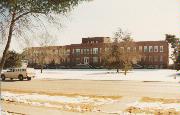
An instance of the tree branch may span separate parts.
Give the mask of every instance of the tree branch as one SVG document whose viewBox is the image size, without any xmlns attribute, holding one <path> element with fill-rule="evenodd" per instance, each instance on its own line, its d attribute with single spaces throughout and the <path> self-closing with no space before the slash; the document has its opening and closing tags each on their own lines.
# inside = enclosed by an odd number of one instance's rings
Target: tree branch
<svg viewBox="0 0 180 115">
<path fill-rule="evenodd" d="M 13 20 L 16 21 L 20 19 L 22 17 L 30 13 L 33 13 L 30 11 L 28 12 L 26 12 L 20 15 Z"/>
<path fill-rule="evenodd" d="M 30 13 L 38 13 L 45 14 L 45 12 L 32 11 L 27 12 L 23 13 L 14 19 L 14 21 L 16 21 L 23 17 L 24 16 L 29 14 Z"/>
</svg>

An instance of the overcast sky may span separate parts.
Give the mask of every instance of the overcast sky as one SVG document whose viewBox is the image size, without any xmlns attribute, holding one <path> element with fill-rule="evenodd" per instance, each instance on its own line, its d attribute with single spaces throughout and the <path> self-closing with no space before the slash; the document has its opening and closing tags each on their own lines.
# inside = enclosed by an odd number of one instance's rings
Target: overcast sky
<svg viewBox="0 0 180 115">
<path fill-rule="evenodd" d="M 135 41 L 156 40 L 165 40 L 165 34 L 174 34 L 180 38 L 180 0 L 95 0 L 89 3 L 85 2 L 77 7 L 69 14 L 67 18 L 62 18 L 61 23 L 62 21 L 63 27 L 60 31 L 50 26 L 46 27 L 49 33 L 58 39 L 55 45 L 65 45 L 72 44 L 81 43 L 82 37 L 97 37 L 95 36 L 113 37 L 113 34 L 119 27 L 126 31 L 130 32 Z M 17 41 L 15 46 L 13 43 L 11 48 L 16 49 Z"/>
<path fill-rule="evenodd" d="M 180 37 L 180 0 L 94 0 L 93 2 L 85 3 L 79 6 L 72 12 L 68 18 L 64 20 L 63 29 L 60 31 L 56 31 L 52 28 L 50 32 L 57 36 L 59 40 L 59 44 L 65 44 L 80 43 L 83 36 L 84 37 L 107 36 L 112 37 L 114 33 L 117 29 L 119 27 L 132 33 L 133 38 L 137 41 L 144 40 L 165 40 L 165 33 L 174 34 Z"/>
</svg>

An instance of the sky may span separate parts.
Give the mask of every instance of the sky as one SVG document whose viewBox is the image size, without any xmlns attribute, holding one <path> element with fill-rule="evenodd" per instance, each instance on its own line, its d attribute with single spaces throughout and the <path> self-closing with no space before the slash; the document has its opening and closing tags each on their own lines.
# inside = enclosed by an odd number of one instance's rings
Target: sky
<svg viewBox="0 0 180 115">
<path fill-rule="evenodd" d="M 121 28 L 125 31 L 131 32 L 133 38 L 135 41 L 156 40 L 165 40 L 165 34 L 174 34 L 179 37 L 180 35 L 180 0 L 95 0 L 88 3 L 86 2 L 80 5 L 67 16 L 69 17 L 62 19 L 63 26 L 61 30 L 57 30 L 53 27 L 48 29 L 50 33 L 58 38 L 58 42 L 55 44 L 62 45 L 81 43 L 81 39 L 84 37 L 113 37 L 113 33 L 119 28 Z"/>
<path fill-rule="evenodd" d="M 131 33 L 134 40 L 137 41 L 144 41 L 149 40 L 147 41 L 164 40 L 165 38 L 165 34 L 173 34 L 180 38 L 180 0 L 94 0 L 90 2 L 84 2 L 78 6 L 65 17 L 59 16 L 60 20 L 59 22 L 62 23 L 62 27 L 59 31 L 56 27 L 46 24 L 46 28 L 50 35 L 57 39 L 54 45 L 59 45 L 80 44 L 83 37 L 113 37 L 113 33 L 117 31 L 119 27 L 120 28 L 125 31 L 127 31 Z M 23 49 L 22 44 L 24 43 L 18 43 L 21 41 L 14 38 L 10 48 L 18 51 Z M 36 34 L 40 34 L 41 29 L 36 33 Z M 35 33 L 31 33 L 32 39 Z"/>
</svg>

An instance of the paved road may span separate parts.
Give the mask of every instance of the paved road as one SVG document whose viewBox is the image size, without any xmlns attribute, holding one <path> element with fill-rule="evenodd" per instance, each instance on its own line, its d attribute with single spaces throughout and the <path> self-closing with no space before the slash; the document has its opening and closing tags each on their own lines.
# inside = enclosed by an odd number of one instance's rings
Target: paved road
<svg viewBox="0 0 180 115">
<path fill-rule="evenodd" d="M 11 81 L 1 82 L 1 87 L 2 91 L 20 92 L 27 93 L 36 93 L 52 95 L 87 95 L 114 96 L 122 96 L 121 102 L 116 104 L 107 105 L 100 107 L 100 110 L 109 111 L 114 111 L 123 110 L 127 107 L 127 103 L 131 103 L 136 101 L 140 99 L 142 97 L 155 97 L 164 98 L 179 99 L 180 97 L 180 83 L 164 82 L 151 82 L 129 81 L 97 81 L 77 80 L 34 80 L 30 81 Z M 108 115 L 104 113 L 92 113 L 94 112 L 86 113 L 72 113 L 55 109 L 47 109 L 42 107 L 38 107 L 30 106 L 19 104 L 7 103 L 3 102 L 2 104 L 4 108 L 3 109 L 13 112 L 18 113 L 37 115 L 42 114 L 42 112 L 53 115 L 58 115 L 56 114 L 63 115 L 95 115 L 93 114 L 100 115 Z"/>
<path fill-rule="evenodd" d="M 94 95 L 115 96 L 129 96 L 138 97 L 147 96 L 154 97 L 175 98 L 180 98 L 180 83 L 164 82 L 150 82 L 130 81 L 96 81 L 76 80 L 33 80 L 31 81 L 15 81 L 13 82 L 9 81 L 5 82 L 1 82 L 1 89 L 3 90 L 10 91 L 23 92 L 27 92 L 32 93 L 30 92 L 41 93 L 45 93 L 54 95 L 57 94 L 71 94 L 90 95 Z"/>
</svg>

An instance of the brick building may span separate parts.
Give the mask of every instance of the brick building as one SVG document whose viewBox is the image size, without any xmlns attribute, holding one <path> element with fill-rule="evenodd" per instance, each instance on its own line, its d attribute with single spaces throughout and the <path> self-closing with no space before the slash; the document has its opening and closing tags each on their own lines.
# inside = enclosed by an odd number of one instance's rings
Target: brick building
<svg viewBox="0 0 180 115">
<path fill-rule="evenodd" d="M 108 37 L 92 37 L 90 38 L 82 38 L 82 43 L 80 44 L 74 44 L 63 46 L 50 46 L 45 48 L 37 47 L 30 48 L 34 50 L 31 53 L 31 57 L 33 58 L 29 58 L 29 62 L 32 63 L 39 63 L 40 60 L 38 60 L 38 54 L 42 54 L 41 51 L 47 51 L 48 56 L 45 57 L 45 64 L 49 64 L 53 61 L 57 64 L 61 65 L 72 66 L 78 64 L 88 64 L 94 66 L 102 66 L 102 62 L 101 55 L 105 50 L 107 44 L 111 44 L 112 43 L 110 38 Z M 138 63 L 143 66 L 146 67 L 152 66 L 156 68 L 167 68 L 169 63 L 169 47 L 167 42 L 165 41 L 138 41 L 140 42 L 135 42 L 135 47 L 128 46 L 128 50 L 129 49 L 133 48 L 133 51 L 136 51 L 140 53 L 142 58 L 141 59 Z"/>
</svg>

